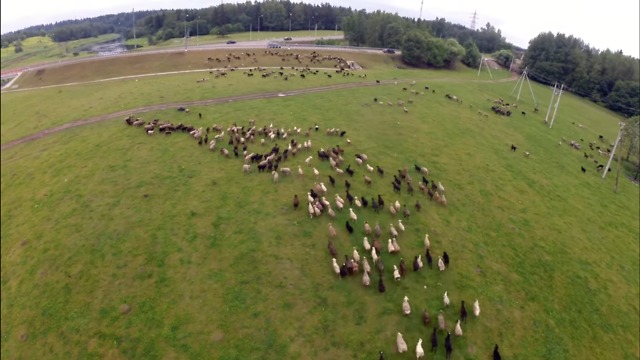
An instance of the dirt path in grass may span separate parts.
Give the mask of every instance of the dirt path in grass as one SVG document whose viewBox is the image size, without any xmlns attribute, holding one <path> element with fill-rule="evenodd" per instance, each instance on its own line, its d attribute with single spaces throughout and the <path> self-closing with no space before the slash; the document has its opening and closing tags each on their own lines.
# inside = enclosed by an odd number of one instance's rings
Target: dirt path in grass
<svg viewBox="0 0 640 360">
<path fill-rule="evenodd" d="M 78 120 L 67 123 L 47 129 L 38 132 L 6 143 L 1 145 L 0 150 L 3 151 L 12 147 L 72 128 L 118 118 L 123 118 L 132 114 L 138 114 L 153 111 L 171 109 L 176 109 L 181 106 L 185 107 L 198 106 L 202 106 L 227 103 L 238 101 L 256 100 L 263 99 L 301 95 L 328 91 L 361 87 L 375 86 L 382 84 L 393 84 L 409 82 L 409 80 L 382 80 L 379 82 L 369 82 L 340 84 L 313 88 L 309 88 L 279 92 L 253 94 L 185 102 L 158 104 L 106 114 Z M 517 77 L 495 80 L 477 80 L 483 82 L 503 82 L 516 80 Z M 464 79 L 430 79 L 430 81 L 469 81 Z"/>
</svg>

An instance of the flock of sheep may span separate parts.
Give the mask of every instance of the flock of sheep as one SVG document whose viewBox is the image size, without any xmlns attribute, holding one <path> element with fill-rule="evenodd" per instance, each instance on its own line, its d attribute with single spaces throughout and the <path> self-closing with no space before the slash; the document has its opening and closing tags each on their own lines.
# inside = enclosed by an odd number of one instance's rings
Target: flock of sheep
<svg viewBox="0 0 640 360">
<path fill-rule="evenodd" d="M 416 198 L 413 208 L 419 213 L 423 206 L 419 199 L 433 200 L 442 207 L 446 207 L 445 187 L 440 183 L 427 178 L 431 173 L 427 167 L 414 164 L 415 176 L 404 165 L 394 173 L 386 172 L 380 165 L 372 166 L 372 160 L 364 153 L 348 155 L 344 147 L 352 146 L 345 130 L 330 128 L 323 131 L 332 142 L 342 139 L 345 145 L 329 147 L 316 147 L 312 142 L 311 135 L 321 133 L 318 125 L 305 129 L 301 127 L 285 128 L 272 125 L 256 126 L 255 121 L 251 119 L 246 126 L 239 126 L 235 123 L 225 128 L 216 124 L 209 127 L 198 127 L 155 120 L 147 122 L 132 115 L 125 119 L 126 124 L 143 128 L 147 134 L 183 132 L 200 146 L 219 152 L 225 158 L 235 157 L 242 162 L 241 171 L 248 174 L 256 172 L 270 174 L 273 183 L 279 183 L 281 177 L 296 177 L 301 181 L 309 181 L 309 190 L 306 195 L 307 212 L 310 219 L 328 217 L 328 250 L 331 257 L 331 269 L 340 279 L 361 274 L 362 286 L 370 287 L 373 267 L 378 272 L 377 291 L 383 294 L 386 290 L 384 278 L 388 276 L 396 283 L 410 276 L 403 256 L 391 268 L 385 265 L 381 255 L 385 250 L 390 254 L 401 253 L 401 241 L 407 225 L 403 221 L 410 221 L 412 212 L 409 207 L 398 200 L 385 200 L 379 192 L 372 189 L 374 185 L 389 186 L 398 197 L 403 192 Z M 444 346 L 447 359 L 452 355 L 453 344 L 444 311 L 451 303 L 448 292 L 443 293 L 443 308 L 437 312 L 437 321 L 431 333 L 431 352 L 437 352 L 439 331 L 445 334 Z M 362 236 L 362 256 L 355 246 L 341 261 L 334 241 L 339 233 L 334 224 L 340 213 L 348 214 L 345 222 L 346 236 Z M 424 261 L 431 270 L 434 262 L 429 234 L 424 235 L 424 253 L 414 254 L 411 268 L 416 275 L 424 270 Z M 383 232 L 378 220 L 373 226 L 364 218 L 374 218 L 387 209 L 392 218 L 398 216 L 397 222 L 389 222 L 388 233 Z M 452 330 L 456 336 L 463 336 L 462 324 L 466 322 L 467 314 L 464 300 L 461 300 L 459 315 Z M 450 256 L 444 251 L 437 258 L 437 266 L 440 273 L 449 268 Z M 409 351 L 401 331 L 396 333 L 397 350 L 401 353 Z M 401 306 L 403 316 L 411 316 L 410 298 L 404 295 Z M 425 308 L 420 316 L 424 325 L 430 327 L 432 323 L 432 314 Z M 419 336 L 415 349 L 417 359 L 424 358 L 422 340 Z M 473 313 L 476 318 L 480 315 L 480 306 L 477 298 L 473 304 Z M 302 200 L 294 193 L 292 207 L 298 209 Z M 494 350 L 494 359 L 500 358 L 497 345 Z M 420 193 L 413 193 L 416 185 Z M 380 351 L 380 359 L 385 357 Z M 371 262 L 366 258 L 370 254 Z M 328 180 L 328 187 L 323 179 Z"/>
</svg>

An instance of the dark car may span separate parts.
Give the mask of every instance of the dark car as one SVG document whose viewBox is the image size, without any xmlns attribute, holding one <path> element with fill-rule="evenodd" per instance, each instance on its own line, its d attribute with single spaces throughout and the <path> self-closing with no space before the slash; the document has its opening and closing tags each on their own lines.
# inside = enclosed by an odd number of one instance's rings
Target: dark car
<svg viewBox="0 0 640 360">
<path fill-rule="evenodd" d="M 290 41 L 293 39 L 290 37 L 285 37 L 284 40 L 286 41 Z"/>
<path fill-rule="evenodd" d="M 395 50 L 393 49 L 385 49 L 384 48 L 383 53 L 390 54 L 395 54 Z"/>
<path fill-rule="evenodd" d="M 229 44 L 236 44 L 236 41 L 234 40 L 230 40 L 225 43 Z"/>
</svg>

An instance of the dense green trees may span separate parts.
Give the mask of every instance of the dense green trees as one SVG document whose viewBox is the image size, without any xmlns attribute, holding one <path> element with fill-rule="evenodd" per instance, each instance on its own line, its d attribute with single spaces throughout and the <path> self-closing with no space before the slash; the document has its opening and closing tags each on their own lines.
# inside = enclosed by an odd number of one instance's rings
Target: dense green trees
<svg viewBox="0 0 640 360">
<path fill-rule="evenodd" d="M 628 116 L 639 115 L 640 95 L 640 63 L 638 59 L 623 55 L 621 51 L 613 52 L 609 50 L 599 51 L 588 46 L 580 39 L 562 34 L 555 35 L 549 32 L 539 34 L 536 38 L 532 39 L 526 52 L 522 65 L 528 67 L 528 73 L 531 79 L 548 84 L 556 82 L 564 83 L 572 92 L 603 104 L 612 110 Z"/>
</svg>

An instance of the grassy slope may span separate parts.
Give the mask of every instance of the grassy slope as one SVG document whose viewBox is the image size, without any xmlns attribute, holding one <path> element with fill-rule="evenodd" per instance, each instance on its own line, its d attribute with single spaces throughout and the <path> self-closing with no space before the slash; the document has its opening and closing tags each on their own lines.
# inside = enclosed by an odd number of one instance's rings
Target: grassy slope
<svg viewBox="0 0 640 360">
<path fill-rule="evenodd" d="M 117 38 L 118 34 L 107 34 L 96 37 L 59 43 L 54 42 L 48 37 L 33 37 L 25 39 L 22 43 L 23 51 L 19 53 L 15 53 L 15 47 L 11 46 L 0 50 L 1 67 L 3 70 L 17 68 L 21 67 L 49 61 L 56 61 L 66 57 L 76 57 L 71 54 L 88 45 L 106 42 Z M 87 52 L 81 55 L 87 55 Z"/>
<path fill-rule="evenodd" d="M 397 85 L 192 109 L 205 115 L 202 125 L 256 119 L 259 124 L 345 128 L 353 144 L 319 133 L 312 136 L 314 148 L 340 145 L 347 148 L 347 164 L 355 152 L 366 152 L 372 162 L 392 172 L 404 165 L 426 164 L 447 189 L 448 209 L 423 200 L 424 210 L 405 222 L 408 231 L 399 238 L 405 260 L 422 252 L 422 238 L 428 230 L 436 255 L 445 250 L 452 256 L 452 267 L 443 273 L 422 270 L 395 285 L 386 273 L 387 294 L 360 286 L 360 279 L 336 280 L 326 250 L 326 218 L 310 220 L 304 210 L 290 211 L 292 193 L 304 194 L 314 179 L 285 178 L 275 187 L 266 174 L 241 174 L 241 161 L 223 158 L 199 147 L 182 134 L 148 137 L 140 130 L 124 126 L 120 120 L 74 129 L 2 152 L 2 356 L 9 358 L 242 358 L 259 356 L 267 358 L 372 358 L 380 350 L 394 354 L 395 331 L 402 331 L 411 350 L 419 336 L 428 344 L 428 330 L 421 325 L 418 313 L 425 306 L 435 315 L 446 289 L 455 307 L 446 310 L 448 325 L 452 329 L 460 300 L 480 299 L 483 315 L 464 326 L 465 337 L 454 340 L 454 358 L 486 358 L 494 342 L 500 343 L 504 357 L 525 359 L 638 358 L 638 216 L 638 188 L 623 180 L 618 196 L 611 193 L 613 175 L 602 182 L 590 166 L 588 174 L 580 174 L 578 166 L 588 164 L 579 152 L 557 143 L 560 138 L 593 140 L 600 134 L 613 139 L 617 120 L 605 111 L 571 96 L 565 96 L 553 131 L 542 126 L 543 114 L 507 118 L 478 116 L 476 110 L 489 108 L 488 98 L 508 98 L 514 83 L 429 82 L 439 93 L 417 96 L 407 115 L 398 108 L 372 104 L 371 98 L 408 99 Z M 375 215 L 369 210 L 359 210 L 358 236 L 348 236 L 343 228 L 347 213 L 339 214 L 337 247 L 342 255 L 361 244 L 361 221 L 390 223 L 388 212 Z M 357 169 L 352 193 L 395 200 L 387 177 L 367 190 L 359 180 L 362 172 Z M 143 117 L 182 121 L 183 114 L 170 111 L 147 114 Z M 400 315 L 402 296 L 409 295 L 414 313 L 407 319 Z M 548 103 L 550 91 L 535 86 L 539 102 Z M 441 94 L 452 92 L 464 100 L 462 106 L 448 101 Z M 132 313 L 122 317 L 117 310 L 122 303 L 132 304 Z M 306 156 L 299 156 L 286 164 L 295 169 Z M 323 174 L 329 173 L 328 164 L 313 162 Z M 388 269 L 399 257 L 383 255 Z M 415 198 L 403 193 L 399 200 L 411 204 Z M 511 142 L 520 146 L 517 154 L 507 151 Z M 523 96 L 521 108 L 532 107 Z M 444 358 L 441 340 L 438 358 Z M 525 160 L 521 151 L 533 153 Z"/>
<path fill-rule="evenodd" d="M 355 61 L 366 68 L 367 78 L 334 76 L 330 79 L 321 74 L 304 79 L 294 78 L 284 82 L 280 77 L 263 79 L 258 76 L 251 78 L 230 71 L 230 77 L 216 79 L 206 71 L 185 75 L 167 75 L 159 77 L 146 77 L 115 80 L 109 83 L 99 82 L 77 86 L 56 87 L 4 93 L 1 98 L 0 117 L 2 128 L 0 139 L 3 143 L 58 125 L 80 119 L 153 104 L 207 99 L 227 96 L 288 90 L 329 85 L 350 82 L 371 82 L 378 77 L 385 79 L 396 78 L 404 79 L 422 76 L 431 78 L 444 77 L 455 79 L 466 79 L 472 71 L 455 72 L 415 71 L 394 69 L 390 70 L 383 65 L 396 64 L 397 57 L 335 52 L 319 53 L 323 55 L 340 56 Z M 85 63 L 48 69 L 42 74 L 42 80 L 32 71 L 19 79 L 20 88 L 31 88 L 41 84 L 46 87 L 58 83 L 72 83 L 159 72 L 200 69 L 208 71 L 207 57 L 223 57 L 227 52 L 206 52 L 175 53 L 147 56 L 122 57 L 102 60 L 95 63 Z M 287 57 L 284 62 L 277 56 L 262 54 L 255 56 L 265 66 L 311 66 L 332 69 L 336 62 L 332 60 L 312 63 L 306 59 L 300 64 Z M 231 66 L 253 66 L 238 60 L 232 60 Z M 204 76 L 209 77 L 210 81 L 203 83 L 195 83 Z M 28 122 L 16 122 L 15 118 L 26 118 Z M 96 66 L 100 68 L 100 72 L 95 72 Z M 11 106 L 11 104 L 22 104 L 22 106 Z"/>
</svg>

